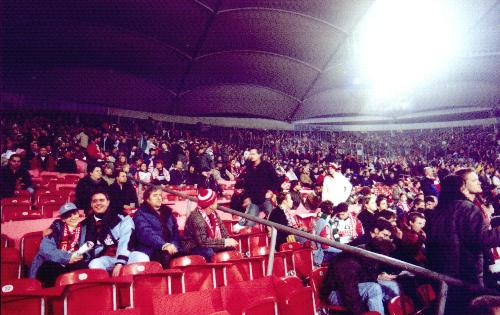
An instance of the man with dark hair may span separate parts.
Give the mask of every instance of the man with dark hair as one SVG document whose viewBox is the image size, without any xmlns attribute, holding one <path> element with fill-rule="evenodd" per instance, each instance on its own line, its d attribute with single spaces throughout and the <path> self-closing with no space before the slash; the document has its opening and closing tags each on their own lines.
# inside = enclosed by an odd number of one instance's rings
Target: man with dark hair
<svg viewBox="0 0 500 315">
<path fill-rule="evenodd" d="M 439 194 L 438 186 L 435 184 L 439 183 L 439 179 L 434 178 L 434 171 L 432 167 L 429 166 L 424 168 L 424 178 L 423 176 L 420 182 L 422 192 L 426 195 L 431 195 L 438 196 Z"/>
<path fill-rule="evenodd" d="M 76 200 L 75 203 L 78 208 L 84 210 L 86 215 L 90 208 L 90 200 L 92 195 L 97 191 L 108 191 L 108 185 L 102 178 L 102 170 L 100 166 L 96 164 L 90 164 L 87 169 L 88 175 L 78 181 L 77 186 L 76 185 L 75 196 Z"/>
<path fill-rule="evenodd" d="M 384 304 L 394 297 L 400 294 L 400 290 L 398 285 L 394 280 L 396 276 L 382 272 L 382 265 L 376 261 L 362 257 L 347 252 L 343 252 L 333 257 L 328 268 L 327 274 L 320 289 L 320 298 L 329 304 L 334 305 L 341 305 L 346 307 L 356 315 L 359 315 L 366 311 L 377 311 L 381 314 L 384 314 Z M 384 255 L 389 255 L 395 247 L 390 239 L 390 232 L 386 229 L 387 235 L 377 235 L 371 238 L 369 242 L 361 247 L 367 250 Z"/>
<path fill-rule="evenodd" d="M 108 194 L 105 192 L 96 191 L 91 198 L 91 211 L 85 221 L 88 221 L 88 233 L 95 235 L 96 243 L 93 252 L 95 258 L 89 262 L 89 269 L 103 269 L 112 272 L 112 276 L 119 276 L 121 269 L 127 262 L 130 254 L 129 247 L 129 242 L 134 229 L 134 223 L 131 217 L 127 216 L 111 211 L 110 207 L 110 200 Z"/>
<path fill-rule="evenodd" d="M 171 258 L 181 250 L 181 244 L 177 221 L 173 214 L 173 210 L 169 207 L 162 204 L 162 189 L 158 186 L 149 186 L 144 193 L 144 202 L 134 216 L 134 220 L 136 231 L 136 238 L 135 251 L 130 254 L 128 263 L 143 262 L 152 260 L 160 262 L 164 268 L 168 268 Z"/>
<path fill-rule="evenodd" d="M 249 152 L 249 162 L 243 175 L 243 181 L 242 185 L 248 200 L 246 201 L 249 205 L 246 210 L 246 213 L 252 215 L 257 216 L 261 210 L 267 215 L 272 211 L 273 207 L 271 202 L 269 199 L 273 192 L 277 192 L 281 191 L 281 183 L 276 173 L 275 169 L 269 162 L 262 160 L 260 149 L 252 148 Z M 233 231 L 237 232 L 246 226 L 254 226 L 255 222 L 244 219 L 242 219 L 233 227 Z"/>
<path fill-rule="evenodd" d="M 391 239 L 394 229 L 392 223 L 387 220 L 380 217 L 375 220 L 375 224 L 373 225 L 371 230 L 367 231 L 362 235 L 352 241 L 349 245 L 354 246 L 358 246 L 367 244 L 374 238 L 379 237 L 377 238 Z"/>
<path fill-rule="evenodd" d="M 426 251 L 430 269 L 452 276 L 473 284 L 484 286 L 483 276 L 484 272 L 483 257 L 483 250 L 500 246 L 500 229 L 490 229 L 480 208 L 466 198 L 464 193 L 467 188 L 464 180 L 461 176 L 449 175 L 443 180 L 438 205 L 427 228 L 428 240 L 426 244 Z M 464 310 L 472 297 L 470 292 L 462 288 L 450 287 L 446 308 L 446 314 L 459 314 Z"/>
<path fill-rule="evenodd" d="M 115 172 L 115 182 L 109 187 L 110 201 L 110 209 L 114 212 L 119 214 L 126 213 L 137 206 L 138 206 L 138 202 L 137 193 L 132 183 L 128 180 L 126 172 L 121 170 Z"/>
<path fill-rule="evenodd" d="M 55 171 L 56 167 L 56 160 L 51 156 L 49 154 L 47 147 L 40 147 L 38 153 L 38 155 L 33 157 L 30 161 L 30 169 L 34 170 L 47 171 Z"/>
<path fill-rule="evenodd" d="M 185 183 L 186 179 L 186 172 L 183 167 L 183 163 L 182 161 L 178 161 L 175 163 L 175 167 L 170 170 L 170 184 L 173 185 L 180 185 Z"/>
<path fill-rule="evenodd" d="M 467 314 L 474 315 L 496 315 L 500 314 L 500 296 L 484 295 L 486 296 L 481 296 L 474 299 L 471 303 Z"/>
<path fill-rule="evenodd" d="M 26 189 L 31 193 L 35 192 L 32 186 L 31 176 L 27 170 L 21 167 L 21 156 L 17 154 L 12 154 L 8 160 L 8 164 L 0 169 L 0 199 L 14 196 L 15 190 L 18 189 Z"/>
<path fill-rule="evenodd" d="M 395 257 L 401 260 L 417 265 L 424 266 L 426 259 L 423 252 L 423 246 L 426 240 L 426 235 L 423 229 L 425 227 L 426 219 L 423 213 L 416 211 L 412 211 L 407 215 L 409 224 L 402 227 L 402 239 L 396 238 L 396 244 L 397 248 Z"/>
</svg>

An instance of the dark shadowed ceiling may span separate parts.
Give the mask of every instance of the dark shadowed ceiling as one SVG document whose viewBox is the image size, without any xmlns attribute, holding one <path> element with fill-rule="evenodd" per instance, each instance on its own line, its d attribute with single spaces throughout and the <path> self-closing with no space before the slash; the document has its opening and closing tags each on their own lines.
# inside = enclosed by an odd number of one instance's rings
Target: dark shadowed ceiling
<svg viewBox="0 0 500 315">
<path fill-rule="evenodd" d="M 362 113 L 365 95 L 363 88 L 352 84 L 355 77 L 351 55 L 351 33 L 372 4 L 373 0 L 299 0 L 277 1 L 251 0 L 201 0 L 45 1 L 3 0 L 3 59 L 2 78 L 4 90 L 38 99 L 70 102 L 191 116 L 233 116 L 260 117 L 286 121 L 293 121 L 310 118 Z M 476 17 L 472 31 L 482 35 L 477 46 L 487 45 L 487 53 L 473 57 L 457 71 L 438 79 L 438 89 L 427 90 L 416 97 L 424 107 L 447 107 L 453 105 L 490 105 L 498 101 L 500 78 L 498 39 L 500 8 L 497 1 L 475 1 Z M 493 43 L 490 36 L 484 36 L 485 32 L 494 32 Z"/>
</svg>

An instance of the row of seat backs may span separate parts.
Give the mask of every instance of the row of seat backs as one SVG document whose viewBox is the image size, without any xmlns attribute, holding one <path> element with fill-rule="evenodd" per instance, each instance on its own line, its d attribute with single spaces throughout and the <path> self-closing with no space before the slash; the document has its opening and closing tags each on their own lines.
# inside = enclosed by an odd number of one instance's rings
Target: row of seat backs
<svg viewBox="0 0 500 315">
<path fill-rule="evenodd" d="M 9 246 L 13 246 L 13 241 L 6 236 L 2 236 L 2 248 L 0 257 L 1 261 L 1 270 L 2 280 L 16 279 L 25 276 L 34 258 L 38 252 L 43 235 L 43 231 L 38 231 L 25 234 L 21 239 L 20 244 L 20 251 L 12 247 L 4 247 L 5 245 Z"/>
</svg>

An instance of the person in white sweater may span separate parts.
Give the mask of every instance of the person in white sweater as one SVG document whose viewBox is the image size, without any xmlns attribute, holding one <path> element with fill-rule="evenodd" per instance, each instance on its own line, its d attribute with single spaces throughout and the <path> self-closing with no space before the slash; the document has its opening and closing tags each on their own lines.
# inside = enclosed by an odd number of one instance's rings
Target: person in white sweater
<svg viewBox="0 0 500 315">
<path fill-rule="evenodd" d="M 335 206 L 342 202 L 346 202 L 350 195 L 352 189 L 352 185 L 348 179 L 340 172 L 340 167 L 334 163 L 330 163 L 328 166 L 328 174 L 325 178 L 323 182 L 322 201 L 330 200 Z"/>
</svg>

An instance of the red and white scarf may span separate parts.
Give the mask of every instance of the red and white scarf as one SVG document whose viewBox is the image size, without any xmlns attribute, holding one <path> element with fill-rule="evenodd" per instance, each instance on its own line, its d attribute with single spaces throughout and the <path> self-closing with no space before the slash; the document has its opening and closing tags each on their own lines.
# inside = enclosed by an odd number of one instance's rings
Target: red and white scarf
<svg viewBox="0 0 500 315">
<path fill-rule="evenodd" d="M 77 226 L 74 230 L 73 232 L 70 232 L 68 224 L 64 224 L 63 234 L 59 247 L 59 249 L 72 252 L 78 249 L 79 245 L 79 241 L 81 232 L 81 226 L 79 223 Z"/>
<path fill-rule="evenodd" d="M 288 226 L 294 228 L 298 229 L 299 227 L 299 226 L 296 219 L 295 219 L 294 215 L 289 212 L 289 210 L 282 208 L 283 212 L 284 212 L 288 222 Z"/>
<path fill-rule="evenodd" d="M 210 238 L 213 239 L 222 239 L 221 229 L 220 228 L 219 223 L 216 216 L 216 214 L 214 211 L 209 217 L 202 209 L 198 209 L 206 223 L 207 227 L 207 232 Z"/>
</svg>

